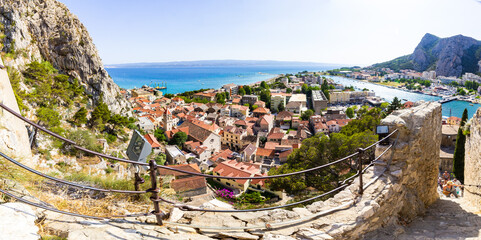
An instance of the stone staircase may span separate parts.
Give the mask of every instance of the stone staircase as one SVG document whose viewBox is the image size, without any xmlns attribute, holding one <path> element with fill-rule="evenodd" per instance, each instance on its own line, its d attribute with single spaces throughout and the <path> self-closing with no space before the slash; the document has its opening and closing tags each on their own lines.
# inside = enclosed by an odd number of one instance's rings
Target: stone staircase
<svg viewBox="0 0 481 240">
<path fill-rule="evenodd" d="M 440 239 L 445 240 L 472 239 L 481 239 L 481 212 L 475 212 L 464 203 L 463 198 L 447 198 L 443 196 L 441 198 L 428 208 L 424 216 L 418 218 L 408 225 L 403 228 L 379 230 L 371 239 L 386 239 L 409 240 L 415 239 L 424 240 L 436 240 Z"/>
</svg>

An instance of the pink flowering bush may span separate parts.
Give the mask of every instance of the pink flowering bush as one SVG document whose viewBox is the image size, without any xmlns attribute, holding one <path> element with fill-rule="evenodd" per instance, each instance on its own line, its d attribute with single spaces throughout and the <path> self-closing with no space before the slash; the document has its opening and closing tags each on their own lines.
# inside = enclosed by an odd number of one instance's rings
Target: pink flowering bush
<svg viewBox="0 0 481 240">
<path fill-rule="evenodd" d="M 216 191 L 216 195 L 219 197 L 221 197 L 228 200 L 232 200 L 235 199 L 234 193 L 230 190 L 225 188 L 224 189 L 220 189 Z"/>
</svg>

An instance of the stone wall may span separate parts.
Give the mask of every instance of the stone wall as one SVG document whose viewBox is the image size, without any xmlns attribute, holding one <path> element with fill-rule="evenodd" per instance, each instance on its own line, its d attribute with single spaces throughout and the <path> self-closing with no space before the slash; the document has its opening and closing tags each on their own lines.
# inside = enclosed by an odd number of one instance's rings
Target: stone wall
<svg viewBox="0 0 481 240">
<path fill-rule="evenodd" d="M 399 130 L 399 137 L 395 146 L 379 159 L 381 160 L 363 175 L 363 180 L 365 188 L 363 195 L 358 195 L 359 185 L 359 179 L 355 180 L 351 185 L 326 201 L 319 201 L 305 207 L 294 208 L 290 211 L 281 209 L 269 211 L 242 213 L 217 213 L 185 212 L 175 209 L 171 214 L 170 223 L 166 226 L 191 233 L 197 233 L 210 237 L 231 237 L 245 239 L 292 239 L 289 237 L 304 239 L 355 239 L 376 237 L 375 230 L 382 229 L 398 234 L 403 232 L 402 225 L 410 222 L 419 215 L 424 213 L 426 207 L 438 200 L 437 185 L 439 158 L 439 151 L 441 140 L 441 105 L 437 103 L 425 103 L 409 109 L 401 110 L 395 112 L 383 120 L 382 124 L 390 126 L 390 131 Z M 203 229 L 199 226 L 253 228 L 241 230 L 211 230 Z M 388 146 L 376 146 L 376 157 L 381 154 Z M 391 144 L 397 136 L 395 133 L 390 139 Z"/>
<path fill-rule="evenodd" d="M 14 157 L 27 157 L 31 156 L 31 152 L 29 144 L 29 140 L 26 128 L 24 122 L 2 109 L 0 109 L 0 151 Z M 7 73 L 5 69 L 0 69 L 0 102 L 17 112 L 20 112 Z M 0 64 L 3 64 L 0 58 Z"/>
<path fill-rule="evenodd" d="M 481 108 L 479 108 L 470 121 L 470 134 L 467 138 L 465 148 L 465 169 L 464 178 L 465 184 L 481 185 L 481 118 Z M 464 197 L 465 201 L 477 209 L 481 211 L 481 187 L 470 186 L 466 186 L 464 191 L 465 195 Z"/>
</svg>

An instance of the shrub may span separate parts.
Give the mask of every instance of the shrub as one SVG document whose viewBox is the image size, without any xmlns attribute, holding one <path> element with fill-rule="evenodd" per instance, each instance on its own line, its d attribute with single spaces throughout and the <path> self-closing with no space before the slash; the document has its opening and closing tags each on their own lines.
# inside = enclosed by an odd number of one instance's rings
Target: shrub
<svg viewBox="0 0 481 240">
<path fill-rule="evenodd" d="M 55 127 L 60 125 L 60 117 L 58 112 L 51 108 L 42 107 L 37 110 L 37 115 L 38 119 L 49 127 Z"/>
</svg>

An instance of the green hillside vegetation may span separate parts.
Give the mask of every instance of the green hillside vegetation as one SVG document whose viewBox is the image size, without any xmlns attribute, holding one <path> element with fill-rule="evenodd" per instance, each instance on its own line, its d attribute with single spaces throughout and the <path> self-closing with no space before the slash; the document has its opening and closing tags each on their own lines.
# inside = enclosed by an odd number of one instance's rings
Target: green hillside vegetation
<svg viewBox="0 0 481 240">
<path fill-rule="evenodd" d="M 374 68 L 390 68 L 391 70 L 398 71 L 402 69 L 414 69 L 414 65 L 412 61 L 410 58 L 411 55 L 404 55 L 406 56 L 399 57 L 390 61 L 385 62 L 376 64 L 373 65 Z"/>
<path fill-rule="evenodd" d="M 100 98 L 91 111 L 90 118 L 88 118 L 88 103 L 92 96 L 86 94 L 83 86 L 79 84 L 78 80 L 67 75 L 61 74 L 49 62 L 45 61 L 39 62 L 35 61 L 27 65 L 27 68 L 21 73 L 15 69 L 11 68 L 7 68 L 10 80 L 21 112 L 29 110 L 26 103 L 36 109 L 35 113 L 40 124 L 62 136 L 75 138 L 77 136 L 82 136 L 83 140 L 78 142 L 80 145 L 92 150 L 99 151 L 100 149 L 95 139 L 99 136 L 95 133 L 101 133 L 109 144 L 115 142 L 119 137 L 124 141 L 128 141 L 128 134 L 124 131 L 124 127 L 135 128 L 135 119 L 122 116 L 118 114 L 112 114 L 100 96 Z M 69 124 L 77 127 L 86 126 L 89 130 L 70 130 Z M 69 148 L 63 148 L 64 153 L 76 155 L 79 153 Z M 68 112 L 72 109 L 79 108 L 70 119 L 64 112 Z M 62 143 L 54 138 L 54 147 L 61 147 Z M 28 91 L 23 90 L 21 86 L 22 81 L 27 86 Z M 66 125 L 61 122 L 70 123 Z"/>
</svg>

